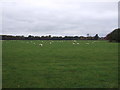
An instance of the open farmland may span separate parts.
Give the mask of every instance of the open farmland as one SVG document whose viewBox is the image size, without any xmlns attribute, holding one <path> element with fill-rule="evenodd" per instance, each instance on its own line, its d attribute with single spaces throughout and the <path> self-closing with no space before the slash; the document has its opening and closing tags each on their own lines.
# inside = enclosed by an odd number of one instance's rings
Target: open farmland
<svg viewBox="0 0 120 90">
<path fill-rule="evenodd" d="M 55 41 L 25 40 L 5 40 L 7 41 L 3 41 L 2 53 L 3 77 L 3 88 L 113 88 L 118 87 L 118 43 L 110 43 L 106 41 L 86 41 L 88 40 L 80 41 Z"/>
</svg>

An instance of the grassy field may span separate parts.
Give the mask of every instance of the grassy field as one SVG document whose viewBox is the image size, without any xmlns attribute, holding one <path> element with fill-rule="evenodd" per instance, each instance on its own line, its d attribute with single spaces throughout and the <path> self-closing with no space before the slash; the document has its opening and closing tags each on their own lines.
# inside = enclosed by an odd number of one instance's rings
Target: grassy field
<svg viewBox="0 0 120 90">
<path fill-rule="evenodd" d="M 78 41 L 73 44 L 73 41 L 42 41 L 25 41 L 19 40 L 17 41 L 3 41 L 2 63 L 3 69 L 3 88 L 113 88 L 118 87 L 118 43 L 110 43 L 106 41 Z M 44 45 L 42 46 L 38 45 L 40 44 Z"/>
<path fill-rule="evenodd" d="M 0 39 L 0 90 L 2 87 L 2 41 Z"/>
</svg>

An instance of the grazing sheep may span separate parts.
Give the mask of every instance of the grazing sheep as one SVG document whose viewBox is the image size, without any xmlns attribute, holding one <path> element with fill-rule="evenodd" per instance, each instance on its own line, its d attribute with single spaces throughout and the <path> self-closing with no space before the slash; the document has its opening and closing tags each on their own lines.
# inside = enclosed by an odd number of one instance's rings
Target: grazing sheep
<svg viewBox="0 0 120 90">
<path fill-rule="evenodd" d="M 41 46 L 43 46 L 43 44 L 38 44 Z"/>
<path fill-rule="evenodd" d="M 90 43 L 85 43 L 88 44 Z"/>
<path fill-rule="evenodd" d="M 79 44 L 78 42 L 77 44 Z"/>
<path fill-rule="evenodd" d="M 74 42 L 77 42 L 75 39 Z"/>
<path fill-rule="evenodd" d="M 74 42 L 73 44 L 75 44 Z"/>
</svg>

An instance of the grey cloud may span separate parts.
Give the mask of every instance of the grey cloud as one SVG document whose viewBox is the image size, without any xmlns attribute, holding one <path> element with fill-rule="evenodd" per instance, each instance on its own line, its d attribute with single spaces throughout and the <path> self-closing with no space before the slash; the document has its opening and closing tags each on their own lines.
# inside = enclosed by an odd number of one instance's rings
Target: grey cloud
<svg viewBox="0 0 120 90">
<path fill-rule="evenodd" d="M 112 3 L 108 2 L 99 3 L 91 2 L 87 3 L 79 2 L 79 0 L 73 0 L 67 1 L 69 0 L 63 1 L 65 2 L 58 0 L 49 0 L 48 2 L 44 2 L 43 5 L 38 3 L 29 3 L 25 2 L 25 3 L 21 1 L 22 2 L 15 1 L 14 5 L 6 6 L 3 7 L 4 12 L 3 13 L 3 34 L 23 35 L 30 35 L 28 34 L 37 35 L 49 35 L 47 34 L 56 35 L 85 35 L 88 33 L 92 34 L 90 35 L 94 35 L 97 33 L 101 35 L 101 36 L 105 36 L 106 34 L 110 32 L 115 28 L 117 28 L 117 18 L 118 20 L 117 13 L 117 3 L 111 2 Z M 35 0 L 31 0 L 33 1 Z"/>
</svg>

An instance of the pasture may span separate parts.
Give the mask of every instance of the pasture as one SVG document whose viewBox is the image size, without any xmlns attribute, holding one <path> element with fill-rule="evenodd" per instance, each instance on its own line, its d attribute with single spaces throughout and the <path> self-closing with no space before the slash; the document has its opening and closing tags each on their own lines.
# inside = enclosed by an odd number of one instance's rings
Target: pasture
<svg viewBox="0 0 120 90">
<path fill-rule="evenodd" d="M 7 41 L 2 41 L 2 70 L 3 68 L 2 75 L 3 75 L 2 82 L 3 88 L 117 88 L 118 86 L 118 43 L 110 43 L 106 41 L 86 41 L 88 40 L 82 41 L 83 40 L 77 41 L 55 41 L 25 40 L 5 40 Z"/>
</svg>

